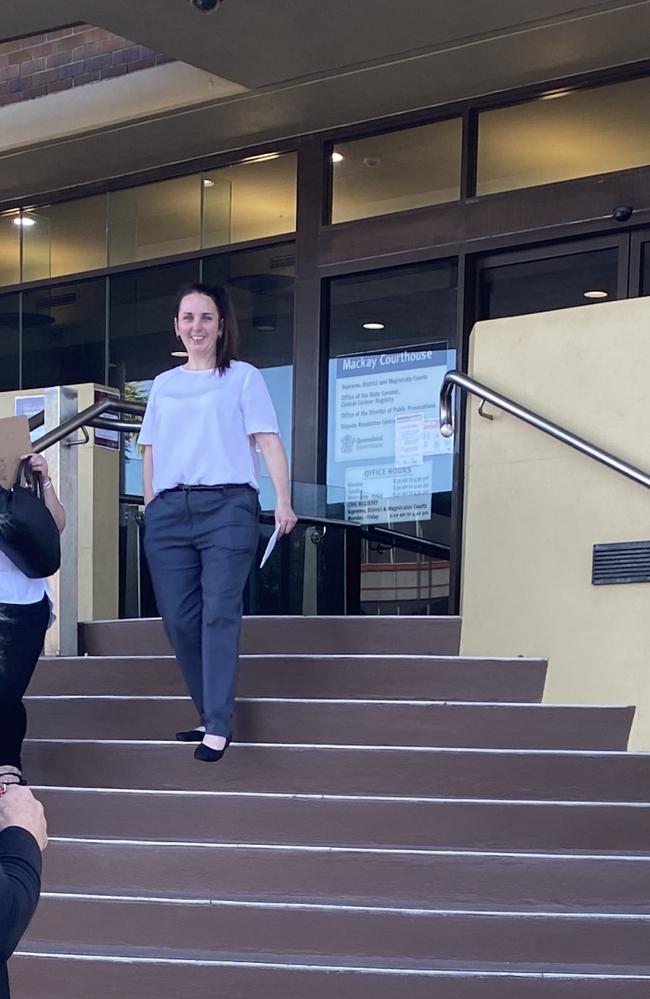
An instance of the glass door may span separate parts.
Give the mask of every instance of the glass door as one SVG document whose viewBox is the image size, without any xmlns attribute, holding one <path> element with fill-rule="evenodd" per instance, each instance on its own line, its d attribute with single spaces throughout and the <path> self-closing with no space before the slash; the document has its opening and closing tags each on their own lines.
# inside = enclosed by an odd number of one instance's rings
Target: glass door
<svg viewBox="0 0 650 999">
<path fill-rule="evenodd" d="M 361 564 L 361 612 L 368 614 L 443 614 L 449 611 L 454 443 L 439 435 L 438 397 L 445 371 L 456 366 L 458 267 L 455 257 L 339 277 L 330 282 L 329 318 L 327 481 L 327 515 L 367 526 L 377 525 L 436 544 L 425 554 L 363 540 Z"/>
</svg>

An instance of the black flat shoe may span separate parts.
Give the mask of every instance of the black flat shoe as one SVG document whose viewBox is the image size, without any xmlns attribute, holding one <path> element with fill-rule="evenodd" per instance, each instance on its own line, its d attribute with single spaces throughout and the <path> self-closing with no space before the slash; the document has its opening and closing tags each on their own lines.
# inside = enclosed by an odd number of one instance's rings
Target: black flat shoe
<svg viewBox="0 0 650 999">
<path fill-rule="evenodd" d="M 223 756 L 231 743 L 232 735 L 229 735 L 222 750 L 215 750 L 208 746 L 203 744 L 203 742 L 195 749 L 194 758 L 200 761 L 207 762 L 218 762 Z"/>
<path fill-rule="evenodd" d="M 177 732 L 175 737 L 177 741 L 187 743 L 202 742 L 205 733 L 198 729 L 191 729 Z"/>
</svg>

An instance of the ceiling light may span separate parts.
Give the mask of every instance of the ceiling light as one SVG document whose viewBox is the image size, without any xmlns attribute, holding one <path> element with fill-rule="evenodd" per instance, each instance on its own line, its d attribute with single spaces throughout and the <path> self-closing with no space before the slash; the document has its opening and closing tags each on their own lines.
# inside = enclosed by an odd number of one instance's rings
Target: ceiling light
<svg viewBox="0 0 650 999">
<path fill-rule="evenodd" d="M 207 188 L 210 188 L 214 186 L 215 182 L 212 180 L 208 178 L 204 178 L 203 181 L 203 186 Z"/>
<path fill-rule="evenodd" d="M 385 328 L 385 324 L 378 322 L 367 322 L 363 324 L 363 328 L 367 330 L 382 330 Z"/>
<path fill-rule="evenodd" d="M 608 297 L 609 293 L 603 290 L 589 290 L 583 293 L 583 297 L 590 299 L 603 299 Z"/>
<path fill-rule="evenodd" d="M 342 162 L 345 158 L 343 154 L 337 151 L 333 151 L 331 155 L 331 163 L 338 163 Z"/>
<path fill-rule="evenodd" d="M 244 158 L 241 162 L 246 163 L 258 163 L 276 159 L 283 155 L 279 152 L 269 152 Z"/>
<path fill-rule="evenodd" d="M 547 93 L 540 96 L 539 100 L 551 100 L 556 99 L 567 96 L 572 93 L 572 89 L 563 89 L 559 90 L 553 91 Z"/>
<path fill-rule="evenodd" d="M 30 227 L 36 224 L 36 220 L 28 216 L 19 215 L 13 218 L 13 224 L 15 225 L 25 227 Z"/>
<path fill-rule="evenodd" d="M 185 351 L 175 350 L 176 351 L 172 351 L 170 356 L 178 358 L 187 358 L 189 354 Z"/>
</svg>

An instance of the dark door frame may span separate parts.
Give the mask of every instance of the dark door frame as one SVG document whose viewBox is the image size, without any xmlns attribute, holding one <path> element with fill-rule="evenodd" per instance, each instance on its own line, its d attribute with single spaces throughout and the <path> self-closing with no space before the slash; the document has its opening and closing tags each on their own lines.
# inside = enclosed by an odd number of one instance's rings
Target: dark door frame
<svg viewBox="0 0 650 999">
<path fill-rule="evenodd" d="M 459 260 L 459 296 L 458 325 L 459 359 L 462 370 L 467 371 L 469 359 L 469 346 L 471 331 L 480 314 L 479 287 L 480 272 L 483 268 L 551 258 L 602 249 L 615 248 L 618 252 L 617 285 L 617 300 L 638 296 L 640 291 L 642 251 L 644 242 L 650 242 L 650 229 L 628 229 L 595 236 L 585 236 L 563 241 L 539 241 L 520 249 L 505 250 L 501 252 L 469 253 L 461 252 Z M 456 400 L 456 424 L 457 428 L 454 458 L 451 535 L 452 542 L 449 613 L 460 614 L 461 588 L 461 569 L 463 534 L 466 399 L 461 397 Z"/>
<path fill-rule="evenodd" d="M 630 255 L 629 276 L 628 293 L 627 297 L 639 297 L 644 294 L 644 290 L 642 286 L 643 274 L 643 263 L 644 249 L 646 245 L 650 244 L 650 228 L 631 230 L 630 237 Z M 650 288 L 645 290 L 646 294 L 650 293 Z"/>
</svg>

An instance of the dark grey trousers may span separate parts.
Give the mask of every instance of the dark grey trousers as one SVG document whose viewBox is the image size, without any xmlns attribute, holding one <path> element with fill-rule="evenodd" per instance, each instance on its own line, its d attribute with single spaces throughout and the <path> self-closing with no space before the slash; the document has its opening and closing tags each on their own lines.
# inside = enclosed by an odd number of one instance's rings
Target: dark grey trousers
<svg viewBox="0 0 650 999">
<path fill-rule="evenodd" d="M 166 632 L 174 650 L 190 694 L 201 720 L 209 734 L 229 736 L 233 711 L 242 613 L 242 594 L 257 546 L 259 526 L 259 506 L 257 493 L 248 486 L 209 490 L 163 492 L 147 505 L 145 516 L 144 545 L 158 606 Z"/>
<path fill-rule="evenodd" d="M 0 604 L 0 764 L 9 764 L 21 769 L 21 751 L 26 729 L 27 720 L 23 699 L 42 650 L 50 613 L 49 600 L 45 595 L 40 602 L 28 605 Z"/>
</svg>

